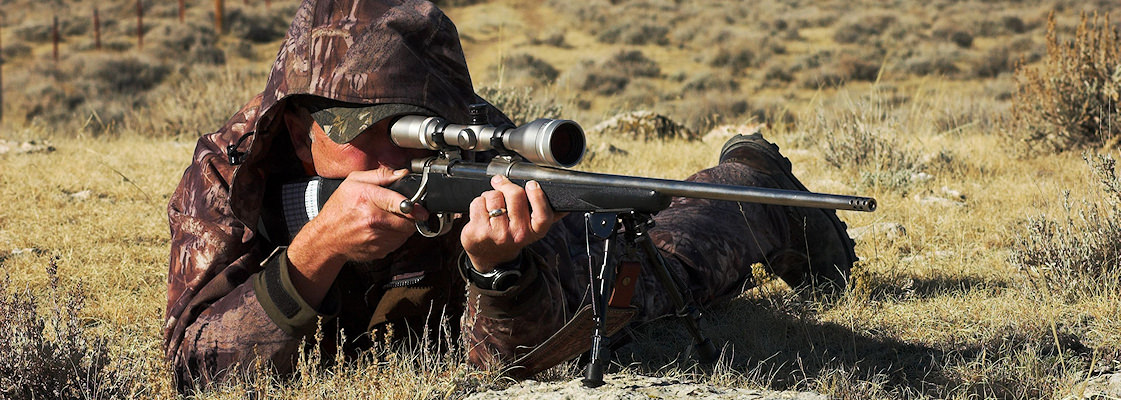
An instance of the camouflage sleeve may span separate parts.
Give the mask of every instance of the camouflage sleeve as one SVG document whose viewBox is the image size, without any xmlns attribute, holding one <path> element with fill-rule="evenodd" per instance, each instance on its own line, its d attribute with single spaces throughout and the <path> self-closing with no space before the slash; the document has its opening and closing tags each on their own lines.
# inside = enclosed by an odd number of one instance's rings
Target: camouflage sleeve
<svg viewBox="0 0 1121 400">
<path fill-rule="evenodd" d="M 286 253 L 280 250 L 262 264 L 269 250 L 246 226 L 233 216 L 229 206 L 228 183 L 233 168 L 221 161 L 220 144 L 205 136 L 199 140 L 193 163 L 185 172 L 169 203 L 168 212 L 171 235 L 167 312 L 164 330 L 166 355 L 178 378 L 181 388 L 188 387 L 196 380 L 203 384 L 221 379 L 238 363 L 252 367 L 256 360 L 271 360 L 281 373 L 291 368 L 291 359 L 304 332 L 314 327 L 319 317 L 331 318 L 330 301 L 320 310 L 313 310 L 296 295 L 287 276 Z"/>
<path fill-rule="evenodd" d="M 339 291 L 332 289 L 320 310 L 312 308 L 296 293 L 288 276 L 286 252 L 281 247 L 264 264 L 264 269 L 206 308 L 193 323 L 187 326 L 183 340 L 174 359 L 178 360 L 177 371 L 181 378 L 189 377 L 204 382 L 223 381 L 229 374 L 255 367 L 258 361 L 268 361 L 267 365 L 283 375 L 292 371 L 299 346 L 309 333 L 313 332 L 321 318 L 325 321 L 334 318 L 339 312 Z"/>
<path fill-rule="evenodd" d="M 572 239 L 569 230 L 562 224 L 556 224 L 544 239 L 526 248 L 522 256 L 523 277 L 518 285 L 501 292 L 481 289 L 470 283 L 467 287 L 467 306 L 462 322 L 464 339 L 468 349 L 469 360 L 477 366 L 484 368 L 502 367 L 542 343 L 561 328 L 572 316 L 580 301 L 583 287 L 579 282 L 588 282 L 580 272 L 586 270 L 586 266 L 573 260 L 582 259 L 570 253 L 568 242 Z"/>
</svg>

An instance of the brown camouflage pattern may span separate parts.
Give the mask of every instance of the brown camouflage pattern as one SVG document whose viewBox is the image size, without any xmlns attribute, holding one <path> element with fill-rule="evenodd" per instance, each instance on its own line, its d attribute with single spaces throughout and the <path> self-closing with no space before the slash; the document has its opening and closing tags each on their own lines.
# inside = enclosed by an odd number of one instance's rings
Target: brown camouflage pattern
<svg viewBox="0 0 1121 400">
<path fill-rule="evenodd" d="M 406 103 L 426 107 L 453 121 L 466 121 L 466 106 L 477 101 L 453 24 L 436 8 L 424 0 L 310 1 L 302 3 L 279 53 L 264 91 L 246 104 L 219 131 L 200 137 L 192 160 L 168 206 L 171 241 L 164 347 L 182 388 L 221 380 L 264 359 L 280 374 L 291 372 L 299 347 L 309 345 L 306 338 L 287 334 L 271 321 L 253 292 L 252 278 L 262 270 L 261 263 L 276 248 L 257 232 L 265 184 L 299 172 L 278 116 L 290 96 L 311 94 L 354 103 Z M 582 217 L 574 214 L 556 225 L 546 238 L 528 248 L 523 283 L 501 294 L 465 285 L 455 266 L 462 252 L 456 231 L 435 240 L 416 236 L 384 260 L 363 265 L 346 265 L 335 284 L 344 299 L 338 317 L 324 322 L 324 350 L 328 355 L 340 350 L 333 333 L 342 328 L 349 339 L 340 348 L 350 355 L 371 345 L 366 330 L 382 328 L 382 319 L 370 320 L 378 309 L 396 326 L 417 333 L 442 315 L 460 323 L 462 340 L 472 364 L 493 368 L 522 355 L 552 335 L 587 301 L 589 253 L 596 262 L 602 251 L 602 243 L 586 244 Z M 686 285 L 685 295 L 704 307 L 742 293 L 750 278 L 750 266 L 786 249 L 791 235 L 789 219 L 781 207 L 679 199 L 657 217 L 657 228 L 650 234 L 671 264 L 670 271 Z M 766 174 L 735 163 L 725 163 L 689 178 L 693 180 L 774 187 Z M 645 321 L 673 311 L 651 273 L 644 273 L 633 302 L 642 310 L 637 320 Z M 249 152 L 245 164 L 234 166 L 227 161 L 225 148 L 251 132 L 239 149 Z M 387 288 L 395 276 L 424 271 L 423 280 L 401 288 Z"/>
</svg>

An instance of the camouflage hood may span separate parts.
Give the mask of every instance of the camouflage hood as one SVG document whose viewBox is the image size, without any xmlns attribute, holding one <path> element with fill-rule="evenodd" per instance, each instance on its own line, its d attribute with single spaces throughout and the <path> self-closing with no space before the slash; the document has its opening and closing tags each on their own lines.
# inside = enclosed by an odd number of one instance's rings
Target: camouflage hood
<svg viewBox="0 0 1121 400">
<path fill-rule="evenodd" d="M 381 0 L 375 1 L 353 0 L 310 0 L 301 4 L 273 66 L 262 100 L 262 117 L 268 117 L 272 108 L 291 95 L 308 94 L 351 103 L 368 104 L 403 103 L 427 108 L 450 120 L 465 120 L 466 106 L 477 101 L 455 27 L 451 21 L 430 2 L 418 0 Z"/>
<path fill-rule="evenodd" d="M 230 199 L 233 210 L 248 225 L 258 217 L 252 211 L 259 202 L 258 193 L 254 193 L 265 177 L 270 144 L 279 129 L 285 102 L 294 96 L 311 95 L 356 104 L 407 104 L 424 108 L 454 122 L 467 122 L 467 105 L 483 101 L 473 92 L 471 80 L 455 26 L 445 14 L 429 1 L 417 0 L 306 0 L 299 7 L 274 63 L 255 116 L 246 121 L 246 129 L 255 133 L 239 149 L 249 154 L 233 179 Z M 504 118 L 499 112 L 492 110 L 497 118 Z"/>
</svg>

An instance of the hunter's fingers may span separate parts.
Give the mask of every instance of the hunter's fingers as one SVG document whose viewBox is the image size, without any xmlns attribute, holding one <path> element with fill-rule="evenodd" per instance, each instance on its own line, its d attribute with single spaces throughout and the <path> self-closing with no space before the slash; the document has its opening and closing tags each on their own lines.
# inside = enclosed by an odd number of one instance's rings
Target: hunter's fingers
<svg viewBox="0 0 1121 400">
<path fill-rule="evenodd" d="M 541 188 L 539 183 L 535 181 L 529 181 L 526 185 L 526 191 L 532 211 L 530 223 L 531 229 L 537 237 L 542 237 L 555 221 L 555 214 L 548 202 L 547 196 Z"/>
<path fill-rule="evenodd" d="M 530 220 L 529 209 L 529 205 L 526 199 L 526 191 L 520 186 L 512 182 L 504 176 L 497 175 L 492 178 L 491 182 L 493 187 L 502 194 L 505 207 L 507 212 L 506 215 L 509 219 L 509 226 L 517 231 L 524 226 Z"/>
<path fill-rule="evenodd" d="M 490 235 L 493 238 L 502 238 L 507 234 L 510 222 L 504 195 L 496 190 L 492 190 L 483 193 L 480 197 L 484 198 L 485 204 L 485 220 L 488 221 L 491 228 Z"/>
<path fill-rule="evenodd" d="M 348 175 L 347 180 L 359 183 L 359 189 L 364 202 L 386 212 L 408 219 L 428 219 L 428 212 L 421 205 L 414 205 L 412 212 L 405 214 L 400 208 L 403 201 L 408 200 L 405 196 L 392 190 L 383 187 L 394 182 L 407 174 L 407 170 L 388 171 L 384 170 L 357 171 Z"/>
<path fill-rule="evenodd" d="M 408 174 L 409 170 L 405 169 L 391 170 L 383 168 L 378 169 L 352 172 L 346 178 L 365 183 L 384 187 L 389 185 Z"/>
</svg>

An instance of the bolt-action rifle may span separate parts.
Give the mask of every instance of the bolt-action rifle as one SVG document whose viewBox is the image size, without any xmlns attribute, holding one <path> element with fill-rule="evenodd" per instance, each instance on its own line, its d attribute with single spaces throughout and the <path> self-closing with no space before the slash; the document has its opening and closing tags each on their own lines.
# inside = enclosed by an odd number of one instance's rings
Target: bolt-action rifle
<svg viewBox="0 0 1121 400">
<path fill-rule="evenodd" d="M 699 313 L 684 301 L 676 284 L 646 233 L 652 225 L 652 216 L 668 207 L 673 196 L 803 207 L 872 212 L 877 206 L 873 198 L 809 192 L 583 172 L 566 169 L 577 165 L 585 153 L 585 137 L 581 126 L 570 120 L 539 119 L 519 127 L 488 124 L 484 105 L 475 105 L 470 109 L 471 123 L 455 124 L 438 117 L 404 116 L 391 123 L 390 136 L 399 147 L 434 150 L 439 155 L 411 161 L 410 173 L 389 187 L 406 196 L 399 208 L 407 214 L 418 203 L 430 212 L 431 219 L 417 222 L 418 232 L 429 238 L 450 232 L 456 214 L 467 212 L 472 200 L 491 188 L 490 179 L 495 175 L 503 175 L 523 187 L 528 180 L 538 181 L 555 212 L 583 212 L 592 234 L 608 241 L 601 271 L 591 271 L 593 293 L 590 309 L 595 326 L 590 343 L 591 358 L 583 382 L 590 387 L 600 386 L 607 361 L 607 337 L 619 327 L 607 328 L 608 305 L 621 264 L 616 255 L 621 246 L 625 258 L 649 264 L 671 298 L 694 341 L 697 358 L 704 362 L 714 360 L 717 354 L 712 342 L 701 334 L 698 324 Z M 301 184 L 288 185 L 284 188 L 286 222 L 291 236 L 319 210 L 342 180 L 315 178 Z M 487 162 L 468 161 L 463 156 L 463 151 L 480 152 L 494 151 L 498 155 Z M 584 347 L 573 355 L 585 352 L 589 343 L 584 341 Z M 542 357 L 531 352 L 527 357 Z"/>
</svg>

